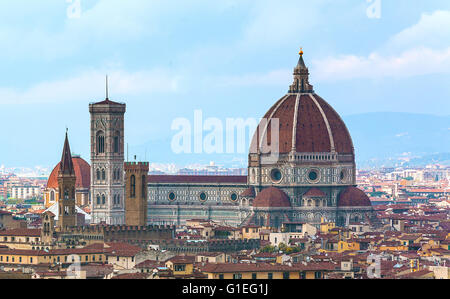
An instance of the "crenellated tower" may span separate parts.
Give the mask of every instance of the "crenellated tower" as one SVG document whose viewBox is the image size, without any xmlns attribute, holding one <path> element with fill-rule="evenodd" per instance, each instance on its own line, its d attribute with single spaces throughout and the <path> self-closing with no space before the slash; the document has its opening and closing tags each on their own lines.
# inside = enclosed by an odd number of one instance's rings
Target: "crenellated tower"
<svg viewBox="0 0 450 299">
<path fill-rule="evenodd" d="M 147 226 L 147 208 L 148 204 L 147 187 L 147 178 L 149 170 L 149 162 L 126 162 L 125 165 L 126 187 L 126 208 L 125 212 L 126 218 L 126 226 Z"/>
</svg>

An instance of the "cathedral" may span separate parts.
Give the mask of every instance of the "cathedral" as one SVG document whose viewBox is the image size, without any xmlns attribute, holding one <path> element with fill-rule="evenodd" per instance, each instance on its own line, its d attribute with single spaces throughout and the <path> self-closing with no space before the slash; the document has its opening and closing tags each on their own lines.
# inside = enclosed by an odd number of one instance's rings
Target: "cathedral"
<svg viewBox="0 0 450 299">
<path fill-rule="evenodd" d="M 356 169 L 354 148 L 350 134 L 343 120 L 327 102 L 314 92 L 313 86 L 309 83 L 309 71 L 305 64 L 301 50 L 298 63 L 294 69 L 293 82 L 287 93 L 270 108 L 263 118 L 254 135 L 249 153 L 248 176 L 220 176 L 212 177 L 190 176 L 148 176 L 148 223 L 183 225 L 189 219 L 208 219 L 221 223 L 234 226 L 255 225 L 278 228 L 287 223 L 304 223 L 319 224 L 322 219 L 335 222 L 339 225 L 345 225 L 352 221 L 370 221 L 374 215 L 370 200 L 364 192 L 356 187 Z M 275 126 L 277 130 L 271 130 Z"/>
<path fill-rule="evenodd" d="M 110 101 L 107 94 L 106 100 L 89 105 L 91 120 L 90 142 L 91 164 L 84 167 L 82 180 L 91 179 L 88 190 L 91 213 L 90 221 L 94 224 L 141 226 L 150 225 L 185 225 L 187 220 L 196 219 L 212 220 L 225 225 L 235 226 L 254 225 L 279 228 L 284 224 L 306 223 L 318 224 L 324 219 L 342 226 L 350 222 L 369 221 L 375 216 L 368 196 L 356 186 L 355 154 L 352 139 L 346 125 L 338 114 L 324 99 L 317 95 L 309 81 L 309 71 L 303 59 L 303 51 L 300 51 L 298 63 L 294 69 L 293 80 L 286 95 L 280 98 L 265 114 L 253 137 L 248 157 L 248 176 L 194 176 L 172 175 L 148 175 L 148 162 L 124 162 L 124 118 L 127 104 Z M 74 158 L 73 166 L 76 179 L 73 183 L 78 187 L 79 175 L 76 165 L 80 162 Z M 56 189 L 56 172 L 53 179 Z M 89 176 L 84 172 L 89 168 Z"/>
</svg>

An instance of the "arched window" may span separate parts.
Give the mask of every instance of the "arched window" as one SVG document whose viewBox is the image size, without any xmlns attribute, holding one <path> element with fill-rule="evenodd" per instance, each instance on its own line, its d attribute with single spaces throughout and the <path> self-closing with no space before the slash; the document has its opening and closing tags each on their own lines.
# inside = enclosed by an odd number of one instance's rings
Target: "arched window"
<svg viewBox="0 0 450 299">
<path fill-rule="evenodd" d="M 117 203 L 115 204 L 120 205 L 120 196 L 118 193 L 117 198 Z"/>
<path fill-rule="evenodd" d="M 106 203 L 106 198 L 104 194 L 102 196 L 102 205 L 105 205 Z"/>
<path fill-rule="evenodd" d="M 100 171 L 98 168 L 96 172 L 97 174 L 97 179 L 98 181 L 101 180 L 101 176 Z"/>
<path fill-rule="evenodd" d="M 100 205 L 101 204 L 101 200 L 100 195 L 97 195 L 97 205 Z"/>
<path fill-rule="evenodd" d="M 142 175 L 141 182 L 141 196 L 142 198 L 146 198 L 146 176 L 144 175 Z"/>
<path fill-rule="evenodd" d="M 105 152 L 105 137 L 103 131 L 99 131 L 97 134 L 97 154 L 101 154 Z"/>
<path fill-rule="evenodd" d="M 55 201 L 55 192 L 52 190 L 50 193 L 50 201 L 53 202 Z"/>
<path fill-rule="evenodd" d="M 136 196 L 135 188 L 136 186 L 135 177 L 133 174 L 130 178 L 130 197 L 133 198 Z"/>
<path fill-rule="evenodd" d="M 65 189 L 64 192 L 64 199 L 69 199 L 69 193 L 67 189 Z"/>
<path fill-rule="evenodd" d="M 118 131 L 117 130 L 114 136 L 113 143 L 113 147 L 114 153 L 119 153 L 120 145 L 120 132 Z"/>
<path fill-rule="evenodd" d="M 106 174 L 105 169 L 102 169 L 102 180 L 106 180 Z"/>
</svg>

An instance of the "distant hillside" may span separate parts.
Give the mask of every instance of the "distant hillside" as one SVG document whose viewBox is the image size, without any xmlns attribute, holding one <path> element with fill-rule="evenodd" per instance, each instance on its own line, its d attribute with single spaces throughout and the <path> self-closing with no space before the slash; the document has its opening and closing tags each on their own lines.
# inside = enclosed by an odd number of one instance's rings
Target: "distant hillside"
<svg viewBox="0 0 450 299">
<path fill-rule="evenodd" d="M 426 161 L 433 162 L 441 162 L 448 161 L 448 157 L 445 153 L 450 152 L 450 116 L 439 116 L 420 114 L 398 113 L 368 113 L 343 117 L 351 133 L 356 151 L 357 160 L 359 164 L 377 164 L 396 163 L 398 158 L 407 153 L 409 153 L 404 156 L 417 157 L 409 163 L 426 164 Z"/>
<path fill-rule="evenodd" d="M 449 161 L 449 154 L 441 154 L 450 152 L 450 116 L 444 117 L 429 115 L 401 113 L 368 113 L 343 117 L 351 133 L 356 151 L 358 167 L 389 165 L 395 165 L 400 163 L 399 158 L 404 157 L 406 152 L 408 157 L 413 157 L 410 164 L 422 165 L 437 162 Z M 247 154 L 184 154 L 178 155 L 171 152 L 171 135 L 165 139 L 149 141 L 141 145 L 130 148 L 130 153 L 139 153 L 139 159 L 144 159 L 144 155 L 150 162 L 165 163 L 174 163 L 180 165 L 193 164 L 191 163 L 207 164 L 211 161 L 230 167 L 247 167 Z"/>
</svg>

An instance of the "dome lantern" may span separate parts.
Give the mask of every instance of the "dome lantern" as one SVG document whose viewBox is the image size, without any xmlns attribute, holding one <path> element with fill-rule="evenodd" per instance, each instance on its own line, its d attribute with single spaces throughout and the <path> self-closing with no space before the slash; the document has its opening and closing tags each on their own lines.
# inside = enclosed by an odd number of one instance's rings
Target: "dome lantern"
<svg viewBox="0 0 450 299">
<path fill-rule="evenodd" d="M 290 94 L 307 93 L 314 93 L 313 87 L 309 82 L 309 71 L 305 64 L 303 57 L 304 52 L 302 47 L 298 55 L 300 55 L 299 60 L 297 65 L 294 69 L 294 74 L 293 72 L 294 79 L 293 84 L 290 86 L 289 91 Z"/>
</svg>

